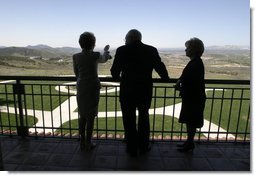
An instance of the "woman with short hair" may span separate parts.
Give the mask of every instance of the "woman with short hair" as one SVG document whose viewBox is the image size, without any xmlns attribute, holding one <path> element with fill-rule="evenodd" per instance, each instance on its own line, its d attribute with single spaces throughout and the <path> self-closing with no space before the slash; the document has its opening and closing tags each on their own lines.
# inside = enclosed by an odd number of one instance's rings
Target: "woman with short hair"
<svg viewBox="0 0 255 176">
<path fill-rule="evenodd" d="M 79 122 L 80 146 L 81 149 L 89 150 L 95 147 L 95 144 L 91 142 L 94 124 L 94 120 L 98 113 L 98 108 L 100 89 L 101 88 L 100 81 L 98 77 L 98 63 L 103 63 L 107 61 L 107 60 L 111 58 L 108 51 L 110 46 L 108 45 L 105 46 L 103 56 L 98 52 L 93 51 L 96 43 L 96 39 L 93 33 L 89 32 L 85 32 L 80 35 L 79 42 L 81 49 L 82 47 L 82 52 L 73 55 L 73 66 L 75 75 L 77 79 L 77 100 L 79 115 L 80 115 Z M 85 133 L 85 127 L 86 129 L 86 136 Z"/>
<path fill-rule="evenodd" d="M 196 38 L 191 38 L 190 40 L 186 41 L 185 46 L 186 46 L 185 53 L 186 51 L 186 56 L 190 58 L 189 62 L 184 69 L 181 76 L 177 82 L 175 88 L 180 91 L 180 95 L 182 99 L 182 106 L 180 115 L 179 119 L 179 123 L 185 123 L 187 130 L 187 136 L 188 134 L 187 141 L 183 144 L 178 146 L 178 150 L 182 152 L 192 151 L 195 147 L 194 142 L 194 137 L 196 132 L 196 128 L 200 128 L 203 126 L 204 116 L 203 114 L 205 105 L 206 97 L 205 91 L 204 70 L 204 66 L 201 57 L 204 51 L 204 44 L 200 39 Z"/>
</svg>

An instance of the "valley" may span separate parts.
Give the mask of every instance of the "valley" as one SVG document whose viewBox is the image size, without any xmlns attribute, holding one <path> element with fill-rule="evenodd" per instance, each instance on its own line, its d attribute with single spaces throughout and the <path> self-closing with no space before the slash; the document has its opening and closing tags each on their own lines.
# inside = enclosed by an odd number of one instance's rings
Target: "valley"
<svg viewBox="0 0 255 176">
<path fill-rule="evenodd" d="M 53 48 L 43 45 L 36 45 L 38 46 L 18 47 L 10 47 L 0 48 L 0 75 L 31 76 L 43 76 L 66 75 L 73 75 L 72 55 L 75 53 L 80 52 L 80 49 L 68 47 L 58 48 Z M 251 63 L 250 50 L 241 48 L 222 48 L 208 47 L 202 57 L 204 64 L 206 73 L 205 74 L 206 79 L 242 79 L 249 80 L 251 72 Z M 166 66 L 171 78 L 178 78 L 181 74 L 184 67 L 185 67 L 189 60 L 185 55 L 184 49 L 159 49 L 159 53 Z M 99 75 L 110 75 L 110 70 L 113 60 L 113 59 L 103 64 L 99 64 L 98 71 Z M 115 52 L 115 48 L 109 51 L 114 59 Z M 159 76 L 153 71 L 154 78 Z"/>
</svg>

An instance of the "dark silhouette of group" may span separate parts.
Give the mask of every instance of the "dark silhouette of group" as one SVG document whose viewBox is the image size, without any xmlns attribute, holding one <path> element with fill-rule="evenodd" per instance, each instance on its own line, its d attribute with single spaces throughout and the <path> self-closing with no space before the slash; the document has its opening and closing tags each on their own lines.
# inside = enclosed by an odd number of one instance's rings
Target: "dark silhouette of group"
<svg viewBox="0 0 255 176">
<path fill-rule="evenodd" d="M 125 134 L 126 150 L 131 156 L 135 156 L 146 153 L 151 150 L 150 137 L 149 109 L 151 105 L 153 84 L 152 77 L 153 70 L 156 71 L 162 80 L 166 81 L 170 80 L 166 67 L 162 61 L 156 48 L 142 43 L 142 35 L 137 29 L 132 29 L 126 34 L 125 41 L 125 45 L 121 46 L 117 48 L 113 63 L 110 71 L 114 79 L 120 80 L 120 101 L 123 123 Z M 79 121 L 80 145 L 81 150 L 91 150 L 97 145 L 91 141 L 92 136 L 95 116 L 97 116 L 98 110 L 100 83 L 97 72 L 97 67 L 98 63 L 106 61 L 111 58 L 109 51 L 110 46 L 106 44 L 103 54 L 93 51 L 95 45 L 96 39 L 93 33 L 87 32 L 80 35 L 79 43 L 83 51 L 74 55 L 73 58 L 74 71 L 77 78 L 77 99 L 79 115 L 80 115 Z M 203 114 L 206 96 L 205 97 L 204 67 L 201 58 L 204 51 L 204 46 L 202 41 L 197 38 L 192 38 L 185 43 L 186 49 L 186 56 L 190 58 L 190 61 L 184 69 L 182 74 L 174 87 L 179 90 L 182 100 L 182 107 L 179 122 L 187 124 L 187 132 L 188 136 L 187 141 L 183 144 L 178 145 L 178 151 L 183 152 L 193 151 L 194 147 L 194 137 L 196 132 L 196 128 L 201 128 L 203 125 Z M 138 110 L 138 125 L 137 123 L 136 110 Z"/>
</svg>

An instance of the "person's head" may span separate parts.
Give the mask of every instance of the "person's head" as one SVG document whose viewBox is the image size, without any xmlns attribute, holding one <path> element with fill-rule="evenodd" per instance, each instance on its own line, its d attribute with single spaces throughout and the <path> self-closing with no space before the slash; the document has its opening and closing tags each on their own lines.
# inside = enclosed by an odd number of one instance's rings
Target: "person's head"
<svg viewBox="0 0 255 176">
<path fill-rule="evenodd" d="M 143 40 L 142 39 L 142 35 L 139 31 L 135 29 L 131 29 L 126 35 L 125 40 L 126 40 L 126 44 L 134 43 L 135 42 Z"/>
<path fill-rule="evenodd" d="M 192 38 L 189 40 L 185 42 L 186 50 L 185 48 L 186 53 L 186 57 L 187 56 L 191 58 L 197 57 L 201 57 L 204 51 L 204 46 L 203 42 L 199 39 L 195 37 L 193 38 Z"/>
<path fill-rule="evenodd" d="M 81 34 L 79 40 L 80 47 L 83 49 L 90 50 L 92 49 L 93 50 L 95 46 L 96 39 L 93 33 L 89 32 L 85 32 Z"/>
</svg>

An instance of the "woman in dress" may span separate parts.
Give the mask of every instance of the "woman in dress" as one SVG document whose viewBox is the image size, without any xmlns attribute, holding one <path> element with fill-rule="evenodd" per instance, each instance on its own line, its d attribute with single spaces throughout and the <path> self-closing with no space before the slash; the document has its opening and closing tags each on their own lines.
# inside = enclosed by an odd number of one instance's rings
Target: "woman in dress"
<svg viewBox="0 0 255 176">
<path fill-rule="evenodd" d="M 189 62 L 184 69 L 181 76 L 177 82 L 175 88 L 180 91 L 180 95 L 182 99 L 182 106 L 180 115 L 179 119 L 179 123 L 185 123 L 187 130 L 187 136 L 188 134 L 187 140 L 184 144 L 178 145 L 178 150 L 182 152 L 192 151 L 195 147 L 194 142 L 194 137 L 196 132 L 196 128 L 200 128 L 203 126 L 204 116 L 203 114 L 205 105 L 206 97 L 205 91 L 204 70 L 204 66 L 201 57 L 204 51 L 204 44 L 200 39 L 196 38 L 192 38 L 185 43 L 186 49 L 185 48 L 186 56 L 190 58 Z"/>
</svg>

